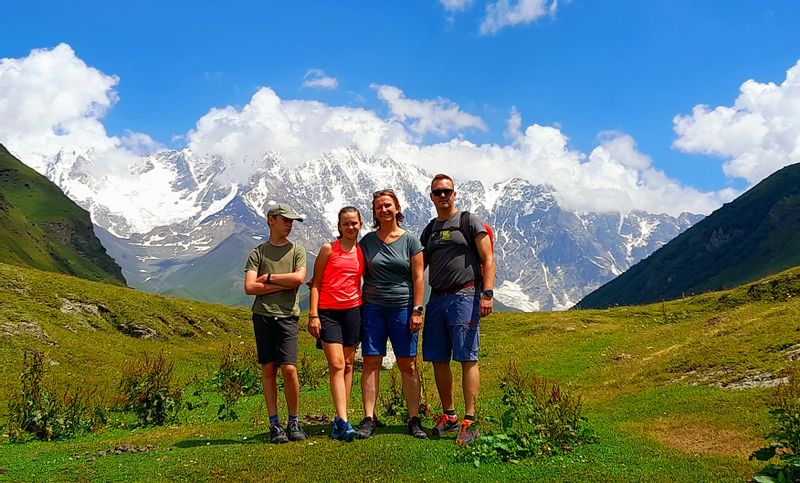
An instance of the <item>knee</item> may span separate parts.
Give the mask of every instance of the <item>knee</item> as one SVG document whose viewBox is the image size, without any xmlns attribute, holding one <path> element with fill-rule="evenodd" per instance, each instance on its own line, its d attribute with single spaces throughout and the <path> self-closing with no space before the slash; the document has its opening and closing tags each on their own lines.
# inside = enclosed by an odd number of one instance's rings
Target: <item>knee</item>
<svg viewBox="0 0 800 483">
<path fill-rule="evenodd" d="M 365 356 L 363 362 L 363 367 L 365 372 L 372 372 L 380 369 L 382 364 L 382 357 L 378 356 Z"/>
<path fill-rule="evenodd" d="M 293 378 L 297 376 L 297 369 L 295 365 L 286 364 L 286 365 L 281 366 L 281 370 L 284 380 L 291 378 Z"/>
<path fill-rule="evenodd" d="M 398 368 L 403 375 L 408 376 L 413 376 L 417 373 L 416 358 L 398 358 L 397 361 Z"/>
<path fill-rule="evenodd" d="M 274 380 L 277 375 L 277 367 L 273 364 L 263 364 L 262 367 L 262 375 L 264 379 L 269 380 Z"/>
<path fill-rule="evenodd" d="M 346 370 L 346 365 L 344 359 L 333 359 L 328 361 L 329 369 L 331 373 L 338 373 Z"/>
</svg>

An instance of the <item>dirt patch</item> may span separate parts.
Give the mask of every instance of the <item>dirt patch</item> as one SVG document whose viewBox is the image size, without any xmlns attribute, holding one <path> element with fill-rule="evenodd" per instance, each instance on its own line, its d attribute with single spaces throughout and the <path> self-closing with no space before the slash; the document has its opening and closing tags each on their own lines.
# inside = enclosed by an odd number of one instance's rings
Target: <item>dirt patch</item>
<svg viewBox="0 0 800 483">
<path fill-rule="evenodd" d="M 771 388 L 787 382 L 787 378 L 783 377 L 779 377 L 769 372 L 748 371 L 744 373 L 740 373 L 731 368 L 720 367 L 722 368 L 708 368 L 702 371 L 690 371 L 670 381 L 673 383 L 685 382 L 692 386 L 706 385 L 728 390 L 737 390 L 759 388 Z"/>
<path fill-rule="evenodd" d="M 641 359 L 646 362 L 655 358 L 660 358 L 660 357 L 670 353 L 683 346 L 683 344 L 676 344 L 657 351 Z M 647 348 L 650 349 L 652 348 Z"/>
<path fill-rule="evenodd" d="M 72 458 L 79 459 L 84 458 L 88 461 L 95 461 L 97 458 L 102 457 L 117 455 L 128 453 L 138 453 L 149 452 L 155 450 L 154 445 L 150 444 L 145 446 L 135 445 L 119 445 L 107 450 L 100 451 L 96 453 L 86 453 L 82 455 L 76 455 Z"/>
<path fill-rule="evenodd" d="M 131 323 L 133 324 L 119 324 L 117 328 L 122 334 L 141 339 L 158 339 L 159 335 L 157 331 L 145 325 Z"/>
<path fill-rule="evenodd" d="M 785 353 L 787 357 L 790 361 L 796 361 L 800 360 L 800 343 L 789 348 L 785 351 Z"/>
<path fill-rule="evenodd" d="M 715 455 L 725 455 L 747 457 L 756 448 L 763 444 L 763 440 L 752 436 L 742 431 L 731 428 L 721 428 L 695 421 L 683 421 L 679 419 L 660 419 L 644 427 L 640 427 L 641 431 L 653 439 L 664 445 L 678 450 L 688 454 Z"/>
<path fill-rule="evenodd" d="M 788 382 L 788 378 L 784 377 L 777 377 L 768 372 L 761 373 L 749 374 L 738 380 L 726 383 L 717 383 L 712 385 L 726 389 L 733 389 L 768 388 L 775 387 L 781 384 Z"/>
<path fill-rule="evenodd" d="M 90 304 L 68 299 L 61 299 L 61 307 L 58 309 L 63 313 L 78 315 L 91 315 L 97 317 L 102 317 L 102 315 L 109 313 L 110 309 L 101 304 Z"/>
<path fill-rule="evenodd" d="M 723 323 L 727 322 L 729 320 L 725 317 L 717 316 L 713 316 L 706 321 L 705 324 L 706 327 L 710 327 Z"/>
<path fill-rule="evenodd" d="M 308 414 L 301 418 L 301 423 L 305 425 L 309 425 L 330 424 L 331 420 L 328 415 L 324 414 Z"/>
<path fill-rule="evenodd" d="M 40 342 L 52 345 L 57 345 L 37 322 L 29 321 L 21 321 L 16 323 L 0 323 L 0 337 L 5 336 L 28 336 L 33 338 Z"/>
</svg>

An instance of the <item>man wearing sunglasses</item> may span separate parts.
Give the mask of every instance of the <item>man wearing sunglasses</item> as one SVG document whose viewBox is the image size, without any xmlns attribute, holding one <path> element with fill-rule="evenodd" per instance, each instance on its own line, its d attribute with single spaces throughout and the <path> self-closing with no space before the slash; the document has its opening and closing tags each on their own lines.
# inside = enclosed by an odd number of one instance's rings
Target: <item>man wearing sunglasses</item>
<svg viewBox="0 0 800 483">
<path fill-rule="evenodd" d="M 455 444 L 466 445 L 479 436 L 475 421 L 475 406 L 480 384 L 478 361 L 480 317 L 487 317 L 492 312 L 495 271 L 492 247 L 486 228 L 478 217 L 472 214 L 463 214 L 456 208 L 454 183 L 452 178 L 444 174 L 438 174 L 432 179 L 430 196 L 438 215 L 423 232 L 421 239 L 424 248 L 424 261 L 429 270 L 430 298 L 427 307 L 423 332 L 423 360 L 433 362 L 435 378 L 443 412 L 432 431 L 435 437 L 459 430 Z M 453 379 L 450 364 L 451 358 L 461 364 L 465 416 L 459 425 L 453 399 Z"/>
</svg>

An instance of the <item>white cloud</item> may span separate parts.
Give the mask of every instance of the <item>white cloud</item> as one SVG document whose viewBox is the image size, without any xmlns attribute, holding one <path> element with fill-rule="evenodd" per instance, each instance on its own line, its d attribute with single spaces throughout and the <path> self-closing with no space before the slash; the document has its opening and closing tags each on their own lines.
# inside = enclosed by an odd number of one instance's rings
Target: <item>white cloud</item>
<svg viewBox="0 0 800 483">
<path fill-rule="evenodd" d="M 80 149 L 90 145 L 99 151 L 114 150 L 119 140 L 108 136 L 100 119 L 117 99 L 114 87 L 118 81 L 117 76 L 110 76 L 88 66 L 77 57 L 70 46 L 62 43 L 52 49 L 36 49 L 22 59 L 6 58 L 0 60 L 0 141 L 6 144 L 18 156 L 35 169 L 43 171 L 47 157 L 62 149 Z"/>
<path fill-rule="evenodd" d="M 674 146 L 684 152 L 710 155 L 725 159 L 723 170 L 727 176 L 743 178 L 753 185 L 780 168 L 800 161 L 800 61 L 787 71 L 786 79 L 779 85 L 748 80 L 741 85 L 739 95 L 732 106 L 719 106 L 713 109 L 705 105 L 696 105 L 690 115 L 674 117 L 674 128 L 677 134 Z"/>
<path fill-rule="evenodd" d="M 564 207 L 584 211 L 618 211 L 645 210 L 650 212 L 677 215 L 683 212 L 708 213 L 736 196 L 735 191 L 703 192 L 684 186 L 649 165 L 649 158 L 638 151 L 632 138 L 628 135 L 604 133 L 598 146 L 587 155 L 568 148 L 568 138 L 557 128 L 532 124 L 513 145 L 475 144 L 461 139 L 427 146 L 404 144 L 392 145 L 388 154 L 397 159 L 409 160 L 421 165 L 430 171 L 447 172 L 459 181 L 478 179 L 490 185 L 516 176 L 538 184 L 546 183 L 555 188 L 557 198 Z"/>
<path fill-rule="evenodd" d="M 138 154 L 145 154 L 160 151 L 165 149 L 165 146 L 154 140 L 146 134 L 126 130 L 124 135 L 121 139 L 121 145 L 130 152 Z"/>
<path fill-rule="evenodd" d="M 600 133 L 598 137 L 602 142 L 602 149 L 607 152 L 609 157 L 614 159 L 622 165 L 631 168 L 641 170 L 649 168 L 652 162 L 650 157 L 638 152 L 635 140 L 629 135 L 612 131 L 605 131 Z"/>
<path fill-rule="evenodd" d="M 480 33 L 484 35 L 493 34 L 506 27 L 515 25 L 531 23 L 544 16 L 554 16 L 558 7 L 558 0 L 519 0 L 514 4 L 507 0 L 500 0 L 486 6 L 486 16 L 480 26 Z"/>
<path fill-rule="evenodd" d="M 264 87 L 259 89 L 241 110 L 231 107 L 212 109 L 198 121 L 196 127 L 188 133 L 188 147 L 198 154 L 213 154 L 225 157 L 231 163 L 228 175 L 235 181 L 252 174 L 252 167 L 247 166 L 244 158 L 266 152 L 278 152 L 291 167 L 315 158 L 323 152 L 342 147 L 354 146 L 369 156 L 384 152 L 388 144 L 404 140 L 407 135 L 402 125 L 381 119 L 376 113 L 364 109 L 345 107 L 331 107 L 317 101 L 297 100 L 283 100 L 271 89 Z"/>
<path fill-rule="evenodd" d="M 466 9 L 472 2 L 472 0 L 439 0 L 439 2 L 446 10 L 451 12 L 458 11 L 462 11 Z"/>
<path fill-rule="evenodd" d="M 520 139 L 522 135 L 521 131 L 522 121 L 521 114 L 517 110 L 515 106 L 512 106 L 512 110 L 509 118 L 507 122 L 506 130 L 504 134 L 506 138 L 510 139 L 515 141 Z"/>
<path fill-rule="evenodd" d="M 223 155 L 227 165 L 225 176 L 229 181 L 244 181 L 252 174 L 253 162 L 261 152 L 275 152 L 290 166 L 317 159 L 324 152 L 353 146 L 368 156 L 389 155 L 400 161 L 417 164 L 431 172 L 450 172 L 457 180 L 478 179 L 486 185 L 516 177 L 553 186 L 566 207 L 588 211 L 626 211 L 636 209 L 674 214 L 684 211 L 707 213 L 735 195 L 729 191 L 705 193 L 682 185 L 654 168 L 649 157 L 639 151 L 632 137 L 617 132 L 602 133 L 597 146 L 587 154 L 569 148 L 568 137 L 557 127 L 533 124 L 523 128 L 521 113 L 512 108 L 507 127 L 510 144 L 477 144 L 459 137 L 426 146 L 419 141 L 423 134 L 458 135 L 465 129 L 487 129 L 483 121 L 447 99 L 423 100 L 408 99 L 396 86 L 375 85 L 376 94 L 389 106 L 390 114 L 384 118 L 373 110 L 330 105 L 308 100 L 285 100 L 268 87 L 260 88 L 243 108 L 211 108 L 185 136 L 187 145 L 196 155 Z M 15 153 L 33 154 L 20 157 L 29 165 L 36 155 L 48 160 L 63 149 L 89 154 L 97 161 L 89 167 L 95 180 L 112 180 L 117 184 L 102 192 L 107 207 L 115 200 L 147 211 L 151 199 L 162 199 L 164 206 L 183 206 L 188 211 L 193 201 L 184 193 L 179 200 L 156 194 L 168 190 L 168 171 L 155 171 L 146 195 L 125 188 L 131 174 L 130 167 L 142 162 L 136 154 L 162 147 L 145 134 L 128 132 L 120 138 L 108 136 L 100 118 L 116 101 L 114 87 L 118 80 L 84 64 L 66 44 L 50 50 L 33 51 L 27 58 L 0 60 L 0 141 Z"/>
<path fill-rule="evenodd" d="M 446 99 L 439 98 L 434 100 L 415 100 L 406 98 L 402 90 L 393 86 L 372 84 L 371 87 L 376 90 L 379 98 L 388 104 L 393 119 L 403 122 L 410 121 L 409 126 L 410 130 L 419 136 L 431 133 L 441 136 L 471 128 L 484 130 L 488 129 L 480 117 L 461 111 L 459 106 Z"/>
<path fill-rule="evenodd" d="M 304 76 L 303 87 L 307 88 L 330 89 L 336 89 L 338 86 L 338 82 L 336 78 L 326 75 L 324 71 L 320 69 L 309 69 Z"/>
</svg>

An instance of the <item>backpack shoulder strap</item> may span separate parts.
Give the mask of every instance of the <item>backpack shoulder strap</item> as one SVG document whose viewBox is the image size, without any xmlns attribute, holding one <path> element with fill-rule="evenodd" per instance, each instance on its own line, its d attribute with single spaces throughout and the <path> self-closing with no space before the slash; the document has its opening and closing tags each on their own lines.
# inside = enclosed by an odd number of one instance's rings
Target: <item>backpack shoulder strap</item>
<svg viewBox="0 0 800 483">
<path fill-rule="evenodd" d="M 433 225 L 437 218 L 432 218 L 422 231 L 421 238 L 422 243 L 424 248 L 427 248 L 428 244 L 429 244 L 432 233 L 432 229 Z"/>
<path fill-rule="evenodd" d="M 471 213 L 467 211 L 462 211 L 460 217 L 460 224 L 459 228 L 462 233 L 467 240 L 468 245 L 475 257 L 475 260 L 478 261 L 481 259 L 475 239 L 475 235 L 469 223 L 469 217 Z"/>
</svg>

